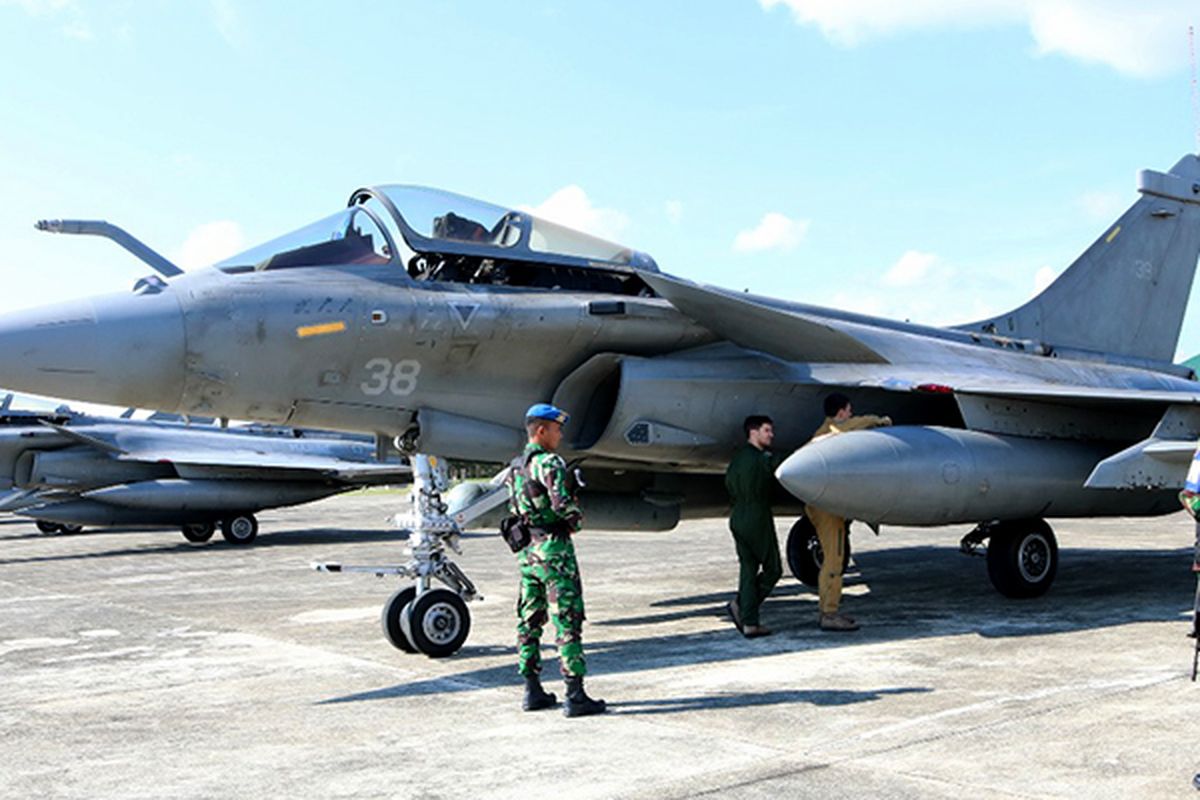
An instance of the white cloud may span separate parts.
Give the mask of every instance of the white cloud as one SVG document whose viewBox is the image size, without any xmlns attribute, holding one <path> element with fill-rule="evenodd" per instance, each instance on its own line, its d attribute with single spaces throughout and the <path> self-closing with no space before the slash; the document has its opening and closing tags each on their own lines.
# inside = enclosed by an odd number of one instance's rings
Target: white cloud
<svg viewBox="0 0 1200 800">
<path fill-rule="evenodd" d="M 90 41 L 95 38 L 94 34 L 90 27 L 84 22 L 80 20 L 76 20 L 67 24 L 62 28 L 62 32 L 66 37 L 80 41 Z"/>
<path fill-rule="evenodd" d="M 937 255 L 914 250 L 909 250 L 903 254 L 897 262 L 882 276 L 881 281 L 884 285 L 896 287 L 912 286 L 925 280 L 939 261 Z"/>
<path fill-rule="evenodd" d="M 825 304 L 829 308 L 878 317 L 890 316 L 888 304 L 882 296 L 870 293 L 838 291 L 833 294 Z"/>
<path fill-rule="evenodd" d="M 778 6 L 789 8 L 797 24 L 816 24 L 828 39 L 842 45 L 851 46 L 865 39 L 900 31 L 932 27 L 959 26 L 977 26 L 1021 20 L 1021 7 L 1026 4 L 1020 0 L 975 0 L 969 3 L 953 0 L 909 0 L 900 3 L 886 0 L 759 0 L 761 6 L 769 11 Z"/>
<path fill-rule="evenodd" d="M 200 225 L 190 232 L 181 246 L 175 251 L 173 261 L 184 270 L 207 266 L 237 253 L 245 249 L 244 235 L 239 225 L 232 221 L 218 221 Z"/>
<path fill-rule="evenodd" d="M 961 324 L 998 315 L 1004 308 L 1003 291 L 998 298 L 996 290 L 1009 282 L 993 268 L 976 265 L 970 268 L 961 268 L 948 264 L 935 254 L 910 249 L 889 268 L 881 272 L 861 272 L 851 278 L 840 277 L 836 283 L 802 299 L 821 305 L 869 315 L 935 326 Z M 1024 286 L 1016 294 L 1024 296 Z M 1006 267 L 1003 274 L 1010 272 Z"/>
<path fill-rule="evenodd" d="M 810 224 L 810 220 L 793 220 L 778 212 L 768 212 L 755 228 L 739 232 L 735 238 L 733 249 L 738 252 L 758 252 L 768 250 L 792 250 L 803 240 Z"/>
<path fill-rule="evenodd" d="M 56 13 L 65 9 L 73 9 L 78 8 L 74 0 L 0 0 L 0 5 L 15 6 L 20 8 L 31 16 L 39 16 L 47 14 Z"/>
<path fill-rule="evenodd" d="M 1059 275 L 1059 271 L 1049 266 L 1042 266 L 1036 272 L 1034 276 L 1034 295 L 1039 294 L 1047 288 L 1056 280 Z"/>
<path fill-rule="evenodd" d="M 213 23 L 219 35 L 230 45 L 237 46 L 243 42 L 244 36 L 244 27 L 240 13 L 232 0 L 210 0 L 209 6 Z"/>
<path fill-rule="evenodd" d="M 816 25 L 829 40 L 848 47 L 870 38 L 919 29 L 955 27 L 981 28 L 1008 25 L 1027 26 L 1039 54 L 1057 53 L 1087 62 L 1103 63 L 1123 73 L 1145 77 L 1167 73 L 1187 66 L 1186 35 L 1187 25 L 1200 23 L 1200 6 L 1193 0 L 980 0 L 911 0 L 901 3 L 886 0 L 759 0 L 761 7 L 768 11 L 780 6 L 787 7 L 798 25 Z"/>
<path fill-rule="evenodd" d="M 1124 0 L 1045 0 L 1030 3 L 1029 24 L 1040 53 L 1060 53 L 1084 61 L 1106 64 L 1126 74 L 1146 77 L 1165 74 L 1186 66 L 1187 24 L 1200 21 L 1200 7 L 1192 0 L 1139 0 L 1135 3 Z"/>
<path fill-rule="evenodd" d="M 576 185 L 569 185 L 558 190 L 538 206 L 520 206 L 521 209 L 549 221 L 606 239 L 618 241 L 629 224 L 629 217 L 621 211 L 595 207 L 583 189 Z"/>
<path fill-rule="evenodd" d="M 668 200 L 665 204 L 664 208 L 666 216 L 671 223 L 677 225 L 681 222 L 683 218 L 684 210 L 682 202 L 678 200 Z"/>
<path fill-rule="evenodd" d="M 20 8 L 29 16 L 62 19 L 63 23 L 60 31 L 65 37 L 81 41 L 89 41 L 95 38 L 93 31 L 80 4 L 75 0 L 0 0 L 0 6 L 10 6 Z"/>
<path fill-rule="evenodd" d="M 1084 193 L 1080 198 L 1080 204 L 1088 217 L 1105 222 L 1110 222 L 1117 218 L 1125 209 L 1130 202 L 1128 196 L 1114 191 L 1093 191 Z"/>
</svg>

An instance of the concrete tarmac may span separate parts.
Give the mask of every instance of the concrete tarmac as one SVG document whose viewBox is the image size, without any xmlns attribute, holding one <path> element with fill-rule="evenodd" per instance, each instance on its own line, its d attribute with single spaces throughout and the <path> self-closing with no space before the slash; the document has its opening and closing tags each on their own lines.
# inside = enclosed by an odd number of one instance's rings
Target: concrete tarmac
<svg viewBox="0 0 1200 800">
<path fill-rule="evenodd" d="M 381 638 L 378 613 L 397 580 L 313 573 L 309 562 L 401 563 L 404 543 L 382 521 L 398 508 L 399 496 L 368 492 L 265 515 L 255 546 L 189 545 L 177 531 L 117 531 L 43 537 L 28 522 L 5 519 L 0 531 L 0 796 L 89 798 L 308 797 L 492 798 L 875 797 L 1123 798 L 1199 796 L 1190 781 L 1200 769 L 1200 684 L 1190 683 L 1191 523 L 1187 518 L 1058 521 L 1062 565 L 1050 594 L 1031 601 L 1008 601 L 991 590 L 984 561 L 956 553 L 964 528 L 855 530 L 844 608 L 865 624 L 859 634 L 824 634 L 815 627 L 815 595 L 787 574 L 763 611 L 774 636 L 748 642 L 735 633 L 723 611 L 736 582 L 736 563 L 724 520 L 689 522 L 670 533 L 584 532 L 577 541 L 585 585 L 590 692 L 613 706 L 604 717 L 568 720 L 557 710 L 522 714 L 514 658 L 515 564 L 498 535 L 471 534 L 459 562 L 486 597 L 471 606 L 474 627 L 463 651 L 443 661 L 402 654 Z M 546 647 L 548 686 L 561 694 L 553 648 Z"/>
</svg>

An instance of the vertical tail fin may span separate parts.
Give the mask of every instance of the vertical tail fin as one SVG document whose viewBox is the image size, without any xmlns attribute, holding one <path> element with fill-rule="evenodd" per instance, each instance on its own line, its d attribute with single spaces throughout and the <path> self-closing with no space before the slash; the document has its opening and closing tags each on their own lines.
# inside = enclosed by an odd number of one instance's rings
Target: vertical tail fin
<svg viewBox="0 0 1200 800">
<path fill-rule="evenodd" d="M 1139 360 L 1169 362 L 1173 359 L 1200 252 L 1200 156 L 1186 155 L 1167 174 L 1144 170 L 1139 175 L 1140 198 L 1045 291 L 1015 310 L 1001 316 L 959 327 L 1040 341 L 1053 347 L 1101 352 Z"/>
</svg>

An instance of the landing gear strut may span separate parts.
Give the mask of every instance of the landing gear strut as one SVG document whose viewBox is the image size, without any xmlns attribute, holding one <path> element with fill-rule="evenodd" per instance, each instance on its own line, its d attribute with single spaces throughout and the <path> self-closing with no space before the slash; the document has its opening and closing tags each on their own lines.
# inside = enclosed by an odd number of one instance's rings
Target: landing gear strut
<svg viewBox="0 0 1200 800">
<path fill-rule="evenodd" d="M 377 566 L 356 566 L 333 563 L 314 563 L 313 568 L 322 572 L 357 572 L 413 578 L 416 583 L 394 592 L 382 608 L 381 623 L 385 638 L 396 648 L 409 653 L 420 652 L 432 658 L 446 657 L 458 651 L 469 634 L 471 622 L 467 602 L 481 598 L 474 585 L 447 554 L 447 548 L 461 554 L 459 540 L 461 528 L 502 502 L 507 493 L 503 480 L 507 470 L 494 477 L 480 498 L 451 516 L 442 495 L 448 488 L 449 482 L 444 461 L 435 456 L 416 454 L 411 457 L 414 480 L 410 512 L 393 517 L 396 527 L 410 531 L 409 561 L 401 565 Z M 435 579 L 447 588 L 432 586 Z"/>
<path fill-rule="evenodd" d="M 1042 519 L 1032 519 L 984 523 L 963 537 L 959 547 L 965 554 L 986 555 L 989 579 L 997 590 L 1006 597 L 1021 599 L 1041 596 L 1049 589 L 1056 575 L 1058 564 L 1058 549 L 1055 535 L 1049 525 Z M 985 539 L 989 540 L 987 546 L 982 545 Z"/>
</svg>

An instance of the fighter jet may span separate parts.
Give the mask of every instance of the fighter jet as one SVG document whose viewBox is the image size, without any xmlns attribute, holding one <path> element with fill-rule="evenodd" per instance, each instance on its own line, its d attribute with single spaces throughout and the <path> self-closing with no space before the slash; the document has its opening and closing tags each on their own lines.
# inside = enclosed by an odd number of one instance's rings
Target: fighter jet
<svg viewBox="0 0 1200 800">
<path fill-rule="evenodd" d="M 1006 596 L 1035 596 L 1050 587 L 1059 561 L 1049 517 L 1167 514 L 1200 426 L 1200 385 L 1172 360 L 1200 249 L 1200 159 L 1188 154 L 1167 172 L 1142 171 L 1138 198 L 1048 289 L 1020 308 L 987 320 L 940 329 L 704 287 L 662 273 L 651 256 L 512 209 L 421 187 L 386 185 L 356 189 L 344 210 L 203 270 L 186 274 L 107 222 L 39 222 L 43 231 L 108 235 L 159 271 L 125 293 L 10 315 L 0 321 L 0 381 L 29 392 L 198 414 L 393 436 L 407 452 L 504 463 L 522 447 L 522 414 L 531 402 L 548 399 L 573 413 L 566 431 L 566 456 L 582 465 L 589 525 L 667 530 L 682 517 L 725 513 L 722 471 L 741 438 L 740 420 L 755 412 L 778 420 L 777 447 L 797 451 L 778 472 L 797 512 L 806 501 L 871 525 L 976 523 L 963 548 L 986 549 L 990 579 Z M 822 399 L 834 390 L 848 394 L 857 409 L 892 416 L 895 427 L 843 435 L 802 448 L 821 421 Z M 821 557 L 811 526 L 802 516 L 788 537 L 788 561 L 799 578 L 812 583 Z M 475 486 L 447 509 L 452 516 L 477 500 Z M 427 551 L 413 574 L 433 575 Z"/>
<path fill-rule="evenodd" d="M 226 542 L 246 546 L 255 540 L 258 528 L 256 511 L 306 503 L 367 485 L 408 482 L 411 471 L 405 463 L 376 461 L 376 448 L 371 442 L 326 436 L 297 436 L 289 431 L 259 431 L 168 422 L 93 417 L 63 409 L 53 412 L 25 412 L 8 409 L 6 400 L 0 419 L 0 493 L 0 510 L 32 518 L 43 533 L 78 532 L 85 526 L 138 525 L 178 525 L 188 542 L 208 542 L 219 525 Z"/>
</svg>

